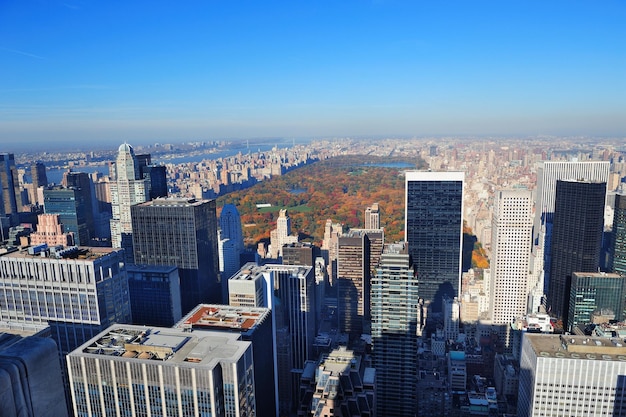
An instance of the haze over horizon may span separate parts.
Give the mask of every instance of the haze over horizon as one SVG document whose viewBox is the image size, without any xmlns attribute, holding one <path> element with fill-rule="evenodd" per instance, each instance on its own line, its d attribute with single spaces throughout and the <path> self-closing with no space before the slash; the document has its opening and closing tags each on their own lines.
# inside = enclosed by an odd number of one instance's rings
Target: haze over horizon
<svg viewBox="0 0 626 417">
<path fill-rule="evenodd" d="M 4 151 L 49 143 L 79 143 L 105 147 L 125 142 L 134 143 L 264 137 L 486 135 L 626 136 L 626 24 L 626 4 L 618 0 L 596 3 L 577 1 L 528 2 L 476 1 L 417 2 L 400 0 L 296 2 L 144 1 L 116 3 L 70 0 L 64 1 L 4 2 L 0 4 L 0 142 Z"/>
</svg>

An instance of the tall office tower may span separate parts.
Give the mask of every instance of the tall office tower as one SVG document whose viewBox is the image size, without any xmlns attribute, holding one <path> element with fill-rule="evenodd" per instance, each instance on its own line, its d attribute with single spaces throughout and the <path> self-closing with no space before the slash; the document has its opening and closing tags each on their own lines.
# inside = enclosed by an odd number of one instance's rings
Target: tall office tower
<svg viewBox="0 0 626 417">
<path fill-rule="evenodd" d="M 200 303 L 213 302 L 220 303 L 222 296 L 219 278 L 219 264 L 216 207 L 215 200 L 197 201 L 193 199 L 184 199 L 168 198 L 142 203 L 131 207 L 134 255 L 136 264 L 155 265 L 173 265 L 179 268 L 182 311 L 184 315 Z"/>
<path fill-rule="evenodd" d="M 301 390 L 304 394 L 298 412 L 298 417 L 321 416 L 333 417 L 338 416 L 376 416 L 377 391 L 376 370 L 367 364 L 365 358 L 342 346 L 322 356 L 318 362 L 309 361 L 301 379 Z M 382 415 L 390 415 L 386 413 Z"/>
<path fill-rule="evenodd" d="M 16 214 L 22 211 L 22 203 L 21 198 L 19 198 L 21 192 L 19 185 L 17 167 L 16 169 L 14 154 L 8 153 L 0 153 L 0 180 L 1 194 L 0 215 L 4 216 L 7 215 Z"/>
<path fill-rule="evenodd" d="M 371 308 L 372 322 L 371 326 L 373 366 L 376 370 L 377 386 L 377 414 L 381 416 L 414 416 L 416 411 L 417 378 L 418 366 L 418 351 L 419 307 L 418 278 L 415 274 L 405 244 L 388 245 L 372 278 L 371 291 Z"/>
<path fill-rule="evenodd" d="M 64 417 L 68 415 L 67 405 L 64 399 L 64 394 L 58 349 L 54 341 L 48 338 L 33 336 L 24 337 L 6 332 L 0 327 L 0 416 L 55 416 Z"/>
<path fill-rule="evenodd" d="M 45 165 L 41 162 L 36 162 L 31 165 L 31 176 L 33 187 L 33 194 L 31 200 L 35 204 L 42 205 L 44 200 L 40 201 L 38 199 L 38 194 L 37 190 L 41 187 L 47 187 L 48 183 L 46 169 Z"/>
<path fill-rule="evenodd" d="M 167 197 L 168 193 L 166 169 L 165 165 L 149 165 L 141 167 L 141 171 L 142 177 L 148 181 L 149 187 L 149 199 L 152 200 L 158 198 Z"/>
<path fill-rule="evenodd" d="M 282 263 L 285 265 L 300 265 L 313 266 L 316 255 L 316 251 L 317 247 L 309 243 L 302 243 L 301 242 L 288 244 L 283 246 L 283 252 Z"/>
<path fill-rule="evenodd" d="M 380 229 L 380 220 L 379 203 L 373 203 L 372 205 L 366 208 L 365 213 L 365 218 L 364 223 L 365 225 L 365 229 Z"/>
<path fill-rule="evenodd" d="M 224 305 L 210 305 L 204 304 L 198 306 L 179 322 L 175 327 L 193 332 L 197 334 L 203 331 L 233 333 L 239 336 L 239 340 L 247 341 L 252 343 L 254 370 L 254 381 L 257 416 L 277 416 L 278 405 L 276 367 L 276 354 L 273 334 L 272 313 L 270 309 L 253 307 L 235 307 Z"/>
<path fill-rule="evenodd" d="M 532 192 L 524 190 L 502 190 L 496 192 L 494 204 L 492 226 L 492 249 L 491 270 L 492 274 L 490 296 L 491 294 L 491 319 L 493 324 L 499 325 L 512 323 L 513 319 L 522 317 L 527 313 L 528 285 L 532 236 Z"/>
<path fill-rule="evenodd" d="M 533 334 L 526 332 L 523 338 L 520 365 L 517 417 L 559 416 L 584 417 L 595 416 L 626 416 L 626 349 L 621 339 L 598 338 L 586 336 Z"/>
<path fill-rule="evenodd" d="M 286 415 L 295 410 L 298 400 L 299 379 L 306 361 L 313 358 L 313 344 L 316 332 L 315 287 L 313 266 L 292 266 L 273 264 L 257 266 L 253 263 L 248 263 L 235 275 L 229 279 L 229 302 L 231 306 L 267 307 L 272 309 L 276 337 L 278 382 L 279 414 Z"/>
<path fill-rule="evenodd" d="M 408 250 L 420 282 L 420 297 L 431 312 L 438 313 L 442 311 L 442 301 L 444 296 L 451 298 L 458 297 L 460 289 L 463 227 L 463 194 L 464 172 L 426 172 L 410 171 L 406 173 L 405 187 L 406 191 L 405 200 L 406 205 L 405 216 L 405 234 L 408 245 Z"/>
<path fill-rule="evenodd" d="M 601 272 L 589 273 L 573 272 L 572 276 L 568 316 L 567 322 L 569 326 L 567 330 L 573 332 L 576 326 L 593 323 L 597 324 L 611 320 L 622 321 L 624 317 L 624 313 L 626 294 L 626 281 L 622 275 Z"/>
<path fill-rule="evenodd" d="M 338 238 L 337 275 L 337 287 L 339 331 L 358 338 L 368 327 L 370 320 L 370 281 L 371 277 L 370 262 L 370 242 L 367 234 L 361 230 L 357 231 L 352 230 Z"/>
<path fill-rule="evenodd" d="M 124 248 L 127 252 L 127 260 L 132 261 L 132 255 L 133 251 L 132 242 L 132 233 L 131 206 L 148 201 L 149 197 L 149 188 L 148 181 L 141 177 L 139 165 L 133 149 L 129 144 L 125 143 L 119 147 L 116 162 L 113 168 L 114 174 L 114 178 L 110 185 L 112 216 L 110 221 L 112 246 L 115 248 Z"/>
<path fill-rule="evenodd" d="M 384 249 L 384 229 L 381 228 L 377 229 L 350 229 L 350 232 L 355 233 L 362 233 L 366 234 L 369 240 L 370 244 L 370 271 L 373 272 L 378 265 L 382 254 Z"/>
<path fill-rule="evenodd" d="M 22 251 L 9 252 L 0 256 L 0 321 L 6 323 L 22 323 L 32 325 L 49 325 L 53 339 L 57 342 L 61 355 L 66 354 L 113 323 L 129 323 L 131 319 L 127 275 L 123 263 L 123 252 L 109 248 L 70 248 L 66 250 L 54 251 L 41 245 Z"/>
<path fill-rule="evenodd" d="M 611 240 L 609 250 L 609 266 L 610 270 L 623 276 L 626 276 L 626 194 L 615 194 L 615 200 L 613 226 L 610 238 Z"/>
<path fill-rule="evenodd" d="M 67 360 L 74 415 L 79 416 L 225 416 L 233 417 L 257 415 L 253 374 L 253 354 L 250 342 L 238 340 L 238 335 L 219 332 L 190 333 L 177 329 L 123 325 L 113 325 L 69 354 Z"/>
<path fill-rule="evenodd" d="M 338 237 L 343 233 L 343 225 L 339 223 L 333 223 L 331 219 L 327 219 L 325 226 L 324 238 L 322 244 L 322 252 L 326 257 L 328 264 L 329 285 L 333 286 L 335 285 L 337 270 Z"/>
<path fill-rule="evenodd" d="M 37 231 L 30 234 L 31 245 L 36 246 L 44 243 L 50 246 L 62 245 L 63 246 L 74 246 L 74 234 L 71 232 L 64 232 L 62 223 L 61 223 L 59 214 L 42 214 L 37 216 Z"/>
<path fill-rule="evenodd" d="M 277 227 L 270 232 L 270 258 L 276 259 L 282 256 L 282 247 L 287 244 L 298 242 L 298 236 L 293 236 L 291 233 L 291 221 L 286 209 L 281 209 L 277 221 Z"/>
<path fill-rule="evenodd" d="M 225 204 L 220 215 L 220 219 L 221 239 L 228 239 L 232 240 L 240 251 L 244 251 L 244 246 L 240 214 L 234 204 Z"/>
<path fill-rule="evenodd" d="M 65 232 L 71 232 L 74 236 L 74 244 L 78 246 L 88 246 L 90 241 L 87 223 L 87 208 L 83 194 L 73 188 L 54 187 L 44 190 L 44 209 L 46 214 L 57 214 Z"/>
<path fill-rule="evenodd" d="M 556 185 L 558 180 L 585 180 L 593 182 L 608 182 L 610 167 L 610 161 L 587 161 L 581 162 L 575 161 L 571 162 L 559 161 L 544 161 L 537 164 L 537 184 L 533 233 L 533 241 L 537 245 L 540 231 L 545 230 L 543 246 L 544 250 L 544 278 L 545 290 L 549 289 L 550 284 L 551 262 L 552 257 L 551 250 L 552 231 L 555 208 Z"/>
<path fill-rule="evenodd" d="M 96 203 L 94 190 L 93 189 L 93 184 L 88 174 L 83 172 L 73 172 L 69 171 L 64 177 L 65 187 L 74 189 L 84 203 L 85 209 L 85 221 L 90 239 L 96 237 L 94 213 L 94 207 Z M 89 245 L 89 241 L 84 243 L 85 245 Z"/>
<path fill-rule="evenodd" d="M 570 284 L 572 272 L 597 272 L 598 268 L 602 241 L 606 187 L 605 182 L 566 181 L 558 180 L 557 183 L 551 243 L 551 250 L 552 256 L 548 297 L 548 308 L 553 316 L 564 320 L 565 329 L 569 306 Z"/>
<path fill-rule="evenodd" d="M 171 327 L 182 318 L 180 288 L 180 280 L 177 267 L 173 266 L 147 265 L 129 265 L 127 269 L 130 302 L 133 324 L 166 327 Z"/>
<path fill-rule="evenodd" d="M 458 299 L 453 299 L 445 298 L 443 301 L 443 333 L 446 340 L 457 341 L 460 331 L 460 303 Z"/>
</svg>

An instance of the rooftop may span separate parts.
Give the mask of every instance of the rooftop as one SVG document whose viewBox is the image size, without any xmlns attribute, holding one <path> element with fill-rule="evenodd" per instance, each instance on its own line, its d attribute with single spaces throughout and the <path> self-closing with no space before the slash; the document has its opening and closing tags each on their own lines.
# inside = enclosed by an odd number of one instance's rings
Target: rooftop
<svg viewBox="0 0 626 417">
<path fill-rule="evenodd" d="M 32 246 L 13 251 L 0 252 L 0 257 L 11 258 L 39 258 L 62 259 L 87 260 L 94 260 L 122 250 L 120 249 L 105 247 L 79 247 L 75 246 L 69 247 L 65 247 L 61 245 L 50 247 L 45 243 L 40 245 Z"/>
<path fill-rule="evenodd" d="M 226 305 L 209 305 L 206 304 L 198 306 L 185 316 L 175 327 L 183 329 L 204 329 L 208 330 L 215 329 L 238 329 L 246 331 L 256 326 L 264 321 L 269 315 L 270 310 L 265 308 L 248 307 L 234 307 Z"/>
<path fill-rule="evenodd" d="M 531 345 L 537 356 L 544 357 L 598 360 L 613 360 L 626 361 L 626 340 L 615 338 L 607 338 L 571 335 L 552 335 L 527 333 L 524 336 Z"/>
<path fill-rule="evenodd" d="M 264 273 L 275 271 L 288 271 L 297 276 L 305 276 L 313 268 L 310 266 L 290 265 L 274 264 L 267 264 L 259 266 L 252 262 L 249 262 L 242 267 L 237 273 L 232 276 L 229 280 L 249 281 L 253 281 L 257 279 L 262 279 Z"/>
</svg>

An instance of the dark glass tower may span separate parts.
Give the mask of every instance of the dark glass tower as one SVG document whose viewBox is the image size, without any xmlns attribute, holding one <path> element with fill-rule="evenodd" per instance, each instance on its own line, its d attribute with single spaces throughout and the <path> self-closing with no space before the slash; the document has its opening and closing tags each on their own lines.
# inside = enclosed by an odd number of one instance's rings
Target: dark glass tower
<svg viewBox="0 0 626 417">
<path fill-rule="evenodd" d="M 79 189 L 54 187 L 49 189 L 44 189 L 44 209 L 46 214 L 58 214 L 60 222 L 62 223 L 64 232 L 72 232 L 74 235 L 74 241 L 77 246 L 89 246 L 89 232 L 87 222 L 87 209 L 84 195 Z"/>
<path fill-rule="evenodd" d="M 1 190 L 0 199 L 0 215 L 5 215 L 16 214 L 22 211 L 22 207 L 20 195 L 20 191 L 17 172 L 14 155 L 10 153 L 0 153 L 0 184 Z"/>
<path fill-rule="evenodd" d="M 33 187 L 33 200 L 31 203 L 41 204 L 43 202 L 37 201 L 37 189 L 40 187 L 46 187 L 48 183 L 47 178 L 47 174 L 45 165 L 41 162 L 36 162 L 31 165 L 31 175 Z"/>
<path fill-rule="evenodd" d="M 552 257 L 548 298 L 548 307 L 552 316 L 567 320 L 569 305 L 571 278 L 573 272 L 597 272 L 599 264 L 604 220 L 604 210 L 606 191 L 606 182 L 576 181 L 564 181 L 558 180 L 556 187 L 555 206 L 552 232 L 551 249 Z"/>
<path fill-rule="evenodd" d="M 200 303 L 221 303 L 221 293 L 219 281 L 219 268 L 216 205 L 214 200 L 159 199 L 143 203 L 131 207 L 131 213 L 133 236 L 134 260 L 137 265 L 170 265 L 179 267 L 182 314 L 185 314 Z"/>
<path fill-rule="evenodd" d="M 611 236 L 611 242 L 609 252 L 609 266 L 612 271 L 626 277 L 626 195 L 616 194 L 615 199 L 614 215 L 613 228 Z"/>
<path fill-rule="evenodd" d="M 66 187 L 74 189 L 85 207 L 84 213 L 86 226 L 89 234 L 89 238 L 92 238 L 96 236 L 94 215 L 95 195 L 91 179 L 87 173 L 81 172 L 67 172 L 64 178 Z M 90 241 L 87 241 L 81 244 L 88 245 Z"/>
<path fill-rule="evenodd" d="M 587 273 L 581 273 L 573 272 L 571 280 L 571 286 L 568 319 L 568 331 L 572 331 L 574 326 L 591 324 L 595 315 L 604 315 L 619 321 L 623 320 L 623 314 L 626 291 L 626 286 L 625 279 L 619 275 L 601 272 Z"/>
<path fill-rule="evenodd" d="M 442 311 L 442 303 L 443 297 L 453 298 L 458 296 L 461 276 L 463 195 L 464 172 L 421 172 L 413 171 L 406 173 L 405 196 L 405 234 L 409 252 L 419 281 L 419 295 L 431 312 L 438 313 Z"/>
</svg>

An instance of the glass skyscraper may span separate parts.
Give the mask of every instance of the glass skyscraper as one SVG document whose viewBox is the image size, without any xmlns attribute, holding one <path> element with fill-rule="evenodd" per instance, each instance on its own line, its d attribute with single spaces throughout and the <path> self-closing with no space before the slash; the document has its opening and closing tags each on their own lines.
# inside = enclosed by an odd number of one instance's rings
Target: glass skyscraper
<svg viewBox="0 0 626 417">
<path fill-rule="evenodd" d="M 442 301 L 444 297 L 452 298 L 457 297 L 460 289 L 463 227 L 463 194 L 464 172 L 432 172 L 410 171 L 406 173 L 405 190 L 405 237 L 418 279 L 420 296 L 431 312 L 438 313 L 442 311 Z"/>
</svg>

